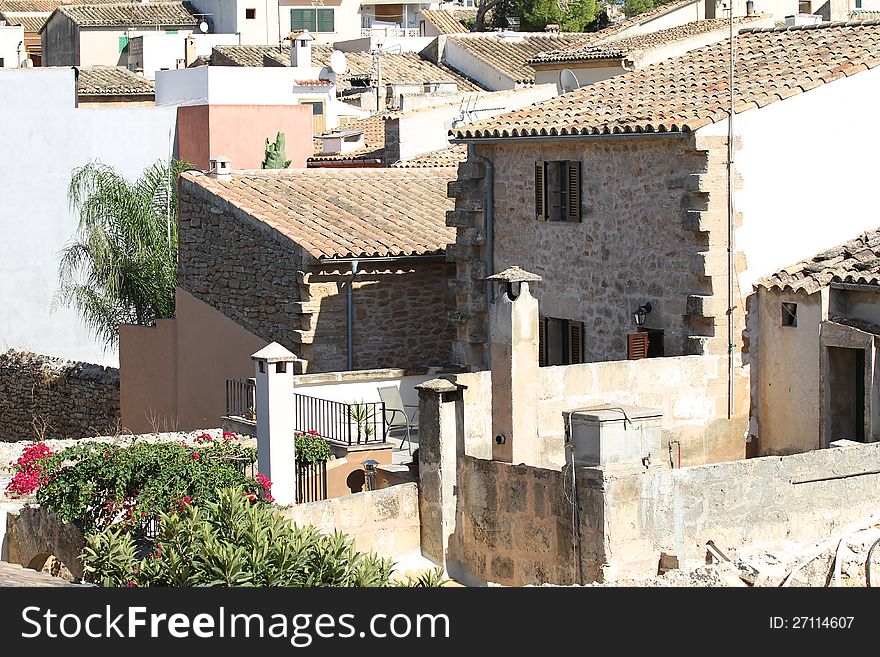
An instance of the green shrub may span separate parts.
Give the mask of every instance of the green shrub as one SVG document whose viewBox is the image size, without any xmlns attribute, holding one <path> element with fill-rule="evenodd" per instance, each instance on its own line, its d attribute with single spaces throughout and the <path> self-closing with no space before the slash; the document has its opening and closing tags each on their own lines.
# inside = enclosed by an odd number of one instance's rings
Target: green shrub
<svg viewBox="0 0 880 657">
<path fill-rule="evenodd" d="M 328 443 L 315 432 L 295 433 L 295 457 L 298 462 L 305 463 L 310 463 L 323 462 L 329 460 L 332 454 Z"/>
<path fill-rule="evenodd" d="M 37 492 L 37 500 L 40 506 L 56 513 L 65 521 L 79 523 L 85 532 L 99 531 L 119 523 L 126 527 L 139 528 L 142 520 L 191 501 L 198 503 L 216 500 L 218 489 L 240 485 L 254 496 L 269 493 L 254 477 L 244 476 L 245 468 L 256 459 L 256 450 L 244 447 L 226 434 L 223 441 L 214 441 L 205 433 L 196 440 L 202 444 L 156 443 L 138 442 L 126 447 L 94 442 L 80 443 L 53 455 L 43 462 L 45 475 Z"/>
<path fill-rule="evenodd" d="M 357 587 L 364 586 L 388 586 L 393 563 L 374 554 L 357 552 L 350 538 L 340 533 L 325 536 L 312 527 L 297 527 L 267 506 L 249 502 L 245 489 L 238 487 L 220 490 L 216 500 L 199 505 L 185 505 L 180 511 L 161 514 L 159 537 L 151 554 L 146 559 L 136 560 L 132 535 L 111 528 L 87 537 L 87 545 L 82 555 L 86 579 L 104 586 L 175 586 L 182 587 L 227 586 Z"/>
</svg>

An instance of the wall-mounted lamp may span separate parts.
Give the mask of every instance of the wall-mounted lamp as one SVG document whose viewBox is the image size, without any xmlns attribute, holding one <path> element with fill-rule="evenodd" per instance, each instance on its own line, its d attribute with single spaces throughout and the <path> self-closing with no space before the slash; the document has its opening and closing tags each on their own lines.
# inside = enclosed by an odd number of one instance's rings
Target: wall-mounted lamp
<svg viewBox="0 0 880 657">
<path fill-rule="evenodd" d="M 643 326 L 645 322 L 646 315 L 652 311 L 652 306 L 650 302 L 644 304 L 639 306 L 635 312 L 634 310 L 633 317 L 634 323 L 638 326 Z"/>
</svg>

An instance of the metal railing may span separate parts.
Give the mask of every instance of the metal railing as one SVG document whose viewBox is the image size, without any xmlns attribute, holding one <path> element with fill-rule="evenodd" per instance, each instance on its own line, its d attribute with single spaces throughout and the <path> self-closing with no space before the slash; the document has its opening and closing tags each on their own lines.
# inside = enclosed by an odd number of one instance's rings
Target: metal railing
<svg viewBox="0 0 880 657">
<path fill-rule="evenodd" d="M 385 403 L 378 402 L 345 403 L 294 393 L 294 402 L 295 430 L 303 432 L 315 432 L 325 440 L 349 446 L 354 445 L 385 442 L 387 429 L 385 421 Z"/>
<path fill-rule="evenodd" d="M 296 460 L 296 480 L 297 484 L 296 499 L 296 503 L 312 502 L 327 499 L 327 474 L 326 461 L 322 461 L 313 463 L 304 463 Z"/>
<path fill-rule="evenodd" d="M 390 37 L 417 37 L 421 36 L 419 28 L 409 28 L 377 26 L 378 27 L 361 27 L 361 37 L 383 36 Z"/>
<path fill-rule="evenodd" d="M 233 379 L 231 380 L 226 380 L 226 415 L 229 416 L 241 417 L 252 420 L 256 420 L 255 409 L 255 379 Z"/>
</svg>

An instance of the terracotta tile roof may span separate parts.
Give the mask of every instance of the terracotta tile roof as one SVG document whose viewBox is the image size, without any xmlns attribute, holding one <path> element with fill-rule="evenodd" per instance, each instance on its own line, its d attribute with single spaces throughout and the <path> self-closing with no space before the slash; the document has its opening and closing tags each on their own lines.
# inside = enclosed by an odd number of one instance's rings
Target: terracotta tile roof
<svg viewBox="0 0 880 657">
<path fill-rule="evenodd" d="M 48 19 L 50 13 L 36 14 L 10 13 L 0 13 L 0 19 L 5 20 L 7 25 L 18 26 L 22 26 L 25 32 L 39 33 L 45 23 Z"/>
<path fill-rule="evenodd" d="M 848 283 L 874 285 L 880 285 L 880 229 L 864 233 L 864 234 L 839 246 L 824 251 L 811 258 L 787 267 L 761 280 L 756 284 L 768 288 L 787 289 L 812 293 L 832 283 Z"/>
<path fill-rule="evenodd" d="M 440 34 L 451 34 L 464 33 L 468 32 L 467 28 L 450 12 L 445 10 L 437 10 L 421 9 L 420 14 L 421 18 L 431 23 Z"/>
<path fill-rule="evenodd" d="M 340 128 L 345 131 L 354 130 L 364 130 L 364 147 L 344 154 L 321 154 L 323 143 L 321 139 L 315 139 L 315 148 L 314 155 L 307 160 L 310 165 L 318 166 L 323 162 L 327 163 L 338 162 L 350 162 L 373 163 L 384 162 L 385 144 L 385 114 L 375 114 L 369 117 L 350 122 Z"/>
<path fill-rule="evenodd" d="M 49 14 L 63 3 L 58 0 L 0 0 L 0 13 L 12 12 L 15 13 L 45 13 Z"/>
<path fill-rule="evenodd" d="M 447 197 L 447 183 L 456 178 L 456 169 L 335 168 L 331 169 L 280 170 L 232 173 L 228 179 L 210 177 L 200 172 L 186 172 L 182 177 L 185 183 L 201 187 L 278 231 L 300 245 L 316 258 L 353 257 L 386 257 L 390 256 L 442 254 L 448 244 L 455 241 L 455 230 L 445 226 L 445 211 L 453 208 L 453 201 Z"/>
<path fill-rule="evenodd" d="M 590 44 L 581 48 L 566 50 L 555 50 L 542 53 L 529 60 L 529 64 L 573 62 L 624 57 L 632 53 L 674 43 L 694 37 L 729 28 L 729 21 L 722 19 L 712 19 L 691 22 L 680 26 L 616 40 L 604 41 L 600 44 Z M 764 19 L 763 14 L 735 19 L 735 26 Z"/>
<path fill-rule="evenodd" d="M 564 50 L 578 48 L 594 42 L 598 33 L 582 34 L 530 34 L 526 36 L 516 36 L 502 37 L 497 33 L 486 33 L 486 36 L 451 36 L 447 39 L 459 46 L 473 56 L 519 84 L 534 84 L 535 70 L 526 62 L 539 54 L 549 50 Z"/>
<path fill-rule="evenodd" d="M 393 168 L 414 168 L 437 167 L 457 167 L 457 165 L 467 159 L 467 149 L 465 144 L 456 144 L 447 148 L 427 153 L 394 163 L 390 165 Z"/>
<path fill-rule="evenodd" d="M 575 91 L 529 107 L 459 128 L 453 133 L 459 138 L 515 137 L 520 136 L 646 132 L 687 132 L 727 118 L 729 105 L 727 75 L 730 43 L 726 40 L 649 66 L 583 87 Z M 734 108 L 739 112 L 769 104 L 880 64 L 880 20 L 862 23 L 831 23 L 790 28 L 755 28 L 741 31 L 737 37 L 736 51 L 739 62 Z"/>
<path fill-rule="evenodd" d="M 132 95 L 139 96 L 155 96 L 154 83 L 124 67 L 96 65 L 95 66 L 75 67 L 77 71 L 77 93 L 81 96 L 121 96 Z"/>
<path fill-rule="evenodd" d="M 479 91 L 483 89 L 466 77 L 444 65 L 438 65 L 413 52 L 404 53 L 386 53 L 382 55 L 382 78 L 387 83 L 457 82 L 458 91 Z M 261 67 L 267 65 L 266 58 L 271 60 L 270 65 L 289 66 L 290 51 L 289 47 L 267 46 L 214 46 L 210 64 L 225 66 L 252 66 Z M 353 80 L 368 78 L 373 68 L 373 56 L 366 52 L 345 53 L 349 71 L 337 78 L 337 91 L 342 92 L 351 89 Z M 322 44 L 312 45 L 312 66 L 321 67 L 329 66 L 332 46 Z"/>
<path fill-rule="evenodd" d="M 134 3 L 121 3 L 66 5 L 59 6 L 55 11 L 67 16 L 71 21 L 81 27 L 117 26 L 124 27 L 153 27 L 157 26 L 192 27 L 196 26 L 196 19 L 185 7 L 182 2 L 156 2 L 144 3 L 136 2 Z"/>
</svg>

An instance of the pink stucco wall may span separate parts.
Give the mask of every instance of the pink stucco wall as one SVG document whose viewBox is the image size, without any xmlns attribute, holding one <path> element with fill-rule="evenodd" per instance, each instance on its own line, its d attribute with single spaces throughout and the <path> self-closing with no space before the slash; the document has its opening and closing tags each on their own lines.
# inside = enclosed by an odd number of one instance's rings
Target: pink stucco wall
<svg viewBox="0 0 880 657">
<path fill-rule="evenodd" d="M 266 137 L 274 142 L 277 132 L 284 132 L 286 140 L 286 157 L 291 161 L 290 168 L 304 168 L 313 151 L 312 130 L 312 109 L 307 105 L 203 105 L 178 107 L 178 149 L 179 157 L 204 170 L 208 169 L 210 157 L 220 155 L 230 158 L 234 169 L 259 169 L 264 157 Z"/>
</svg>

